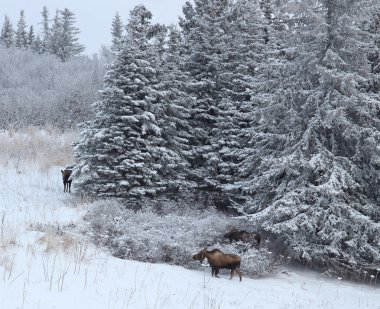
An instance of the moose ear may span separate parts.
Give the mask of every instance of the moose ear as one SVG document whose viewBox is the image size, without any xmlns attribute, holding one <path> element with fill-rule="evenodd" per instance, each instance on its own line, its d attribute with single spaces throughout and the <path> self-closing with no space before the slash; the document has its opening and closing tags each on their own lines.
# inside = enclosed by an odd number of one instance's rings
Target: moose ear
<svg viewBox="0 0 380 309">
<path fill-rule="evenodd" d="M 62 173 L 64 173 L 62 169 L 61 172 Z"/>
</svg>

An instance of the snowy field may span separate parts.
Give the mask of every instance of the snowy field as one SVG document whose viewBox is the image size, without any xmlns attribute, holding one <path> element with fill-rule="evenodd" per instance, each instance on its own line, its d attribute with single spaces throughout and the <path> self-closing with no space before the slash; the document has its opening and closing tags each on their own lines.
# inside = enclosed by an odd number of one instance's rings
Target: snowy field
<svg viewBox="0 0 380 309">
<path fill-rule="evenodd" d="M 34 172 L 32 168 L 8 167 L 0 167 L 2 183 L 0 196 L 0 308 L 93 308 L 251 308 L 380 308 L 380 290 L 373 286 L 349 283 L 344 281 L 322 279 L 315 273 L 302 273 L 289 270 L 273 278 L 255 279 L 243 278 L 241 283 L 236 276 L 231 282 L 227 272 L 222 272 L 222 279 L 211 278 L 210 269 L 206 266 L 204 271 L 191 271 L 178 266 L 160 265 L 117 259 L 93 246 L 77 232 L 85 227 L 85 223 L 80 220 L 86 210 L 84 205 L 73 207 L 68 194 L 64 194 L 60 177 L 59 167 Z"/>
</svg>

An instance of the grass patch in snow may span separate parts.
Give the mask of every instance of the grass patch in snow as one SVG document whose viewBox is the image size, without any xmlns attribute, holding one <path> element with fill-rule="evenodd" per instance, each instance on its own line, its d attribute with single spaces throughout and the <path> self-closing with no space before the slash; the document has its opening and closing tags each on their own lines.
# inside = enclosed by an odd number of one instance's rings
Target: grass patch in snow
<svg viewBox="0 0 380 309">
<path fill-rule="evenodd" d="M 40 172 L 47 173 L 52 166 L 63 166 L 73 162 L 73 158 L 71 145 L 78 134 L 76 131 L 65 132 L 63 133 L 56 129 L 52 128 L 41 129 L 34 127 L 30 127 L 19 131 L 11 130 L 6 130 L 0 131 L 0 165 L 13 167 L 19 172 L 23 172 L 26 165 L 32 165 L 36 166 Z"/>
</svg>

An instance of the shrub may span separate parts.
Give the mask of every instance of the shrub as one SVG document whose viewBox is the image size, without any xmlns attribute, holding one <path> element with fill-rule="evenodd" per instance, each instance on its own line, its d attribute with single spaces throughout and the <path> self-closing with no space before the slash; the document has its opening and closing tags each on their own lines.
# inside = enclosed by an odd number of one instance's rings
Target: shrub
<svg viewBox="0 0 380 309">
<path fill-rule="evenodd" d="M 266 248 L 257 249 L 248 244 L 239 242 L 237 243 L 227 244 L 223 236 L 231 225 L 242 228 L 242 222 L 235 218 L 228 217 L 211 207 L 203 209 L 197 205 L 167 201 L 157 202 L 145 201 L 144 208 L 136 209 L 115 200 L 102 200 L 91 203 L 85 218 L 89 223 L 90 231 L 86 231 L 97 245 L 108 247 L 113 255 L 117 257 L 155 263 L 167 263 L 182 266 L 193 269 L 199 269 L 201 264 L 192 260 L 193 255 L 205 247 L 211 249 L 216 247 L 224 252 L 239 254 L 242 258 L 242 271 L 249 276 L 262 276 L 272 272 L 277 268 L 276 260 Z"/>
</svg>

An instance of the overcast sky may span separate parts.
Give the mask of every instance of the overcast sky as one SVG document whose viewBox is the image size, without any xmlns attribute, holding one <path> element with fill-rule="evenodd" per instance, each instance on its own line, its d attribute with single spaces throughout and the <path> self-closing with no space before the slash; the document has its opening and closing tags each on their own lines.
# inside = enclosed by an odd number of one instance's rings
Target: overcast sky
<svg viewBox="0 0 380 309">
<path fill-rule="evenodd" d="M 101 44 L 110 45 L 111 39 L 110 31 L 112 21 L 117 11 L 122 18 L 125 24 L 130 11 L 135 5 L 144 4 L 153 14 L 153 22 L 157 22 L 167 24 L 178 22 L 178 16 L 182 14 L 182 7 L 186 0 L 0 0 L 0 30 L 4 20 L 4 15 L 9 15 L 15 30 L 19 16 L 21 8 L 25 11 L 25 18 L 28 26 L 33 25 L 37 31 L 40 29 L 40 23 L 42 18 L 40 13 L 44 5 L 48 8 L 50 17 L 53 18 L 55 14 L 55 10 L 67 8 L 73 12 L 76 16 L 77 21 L 76 25 L 80 30 L 80 42 L 86 46 L 85 53 L 91 55 L 98 52 Z"/>
</svg>

